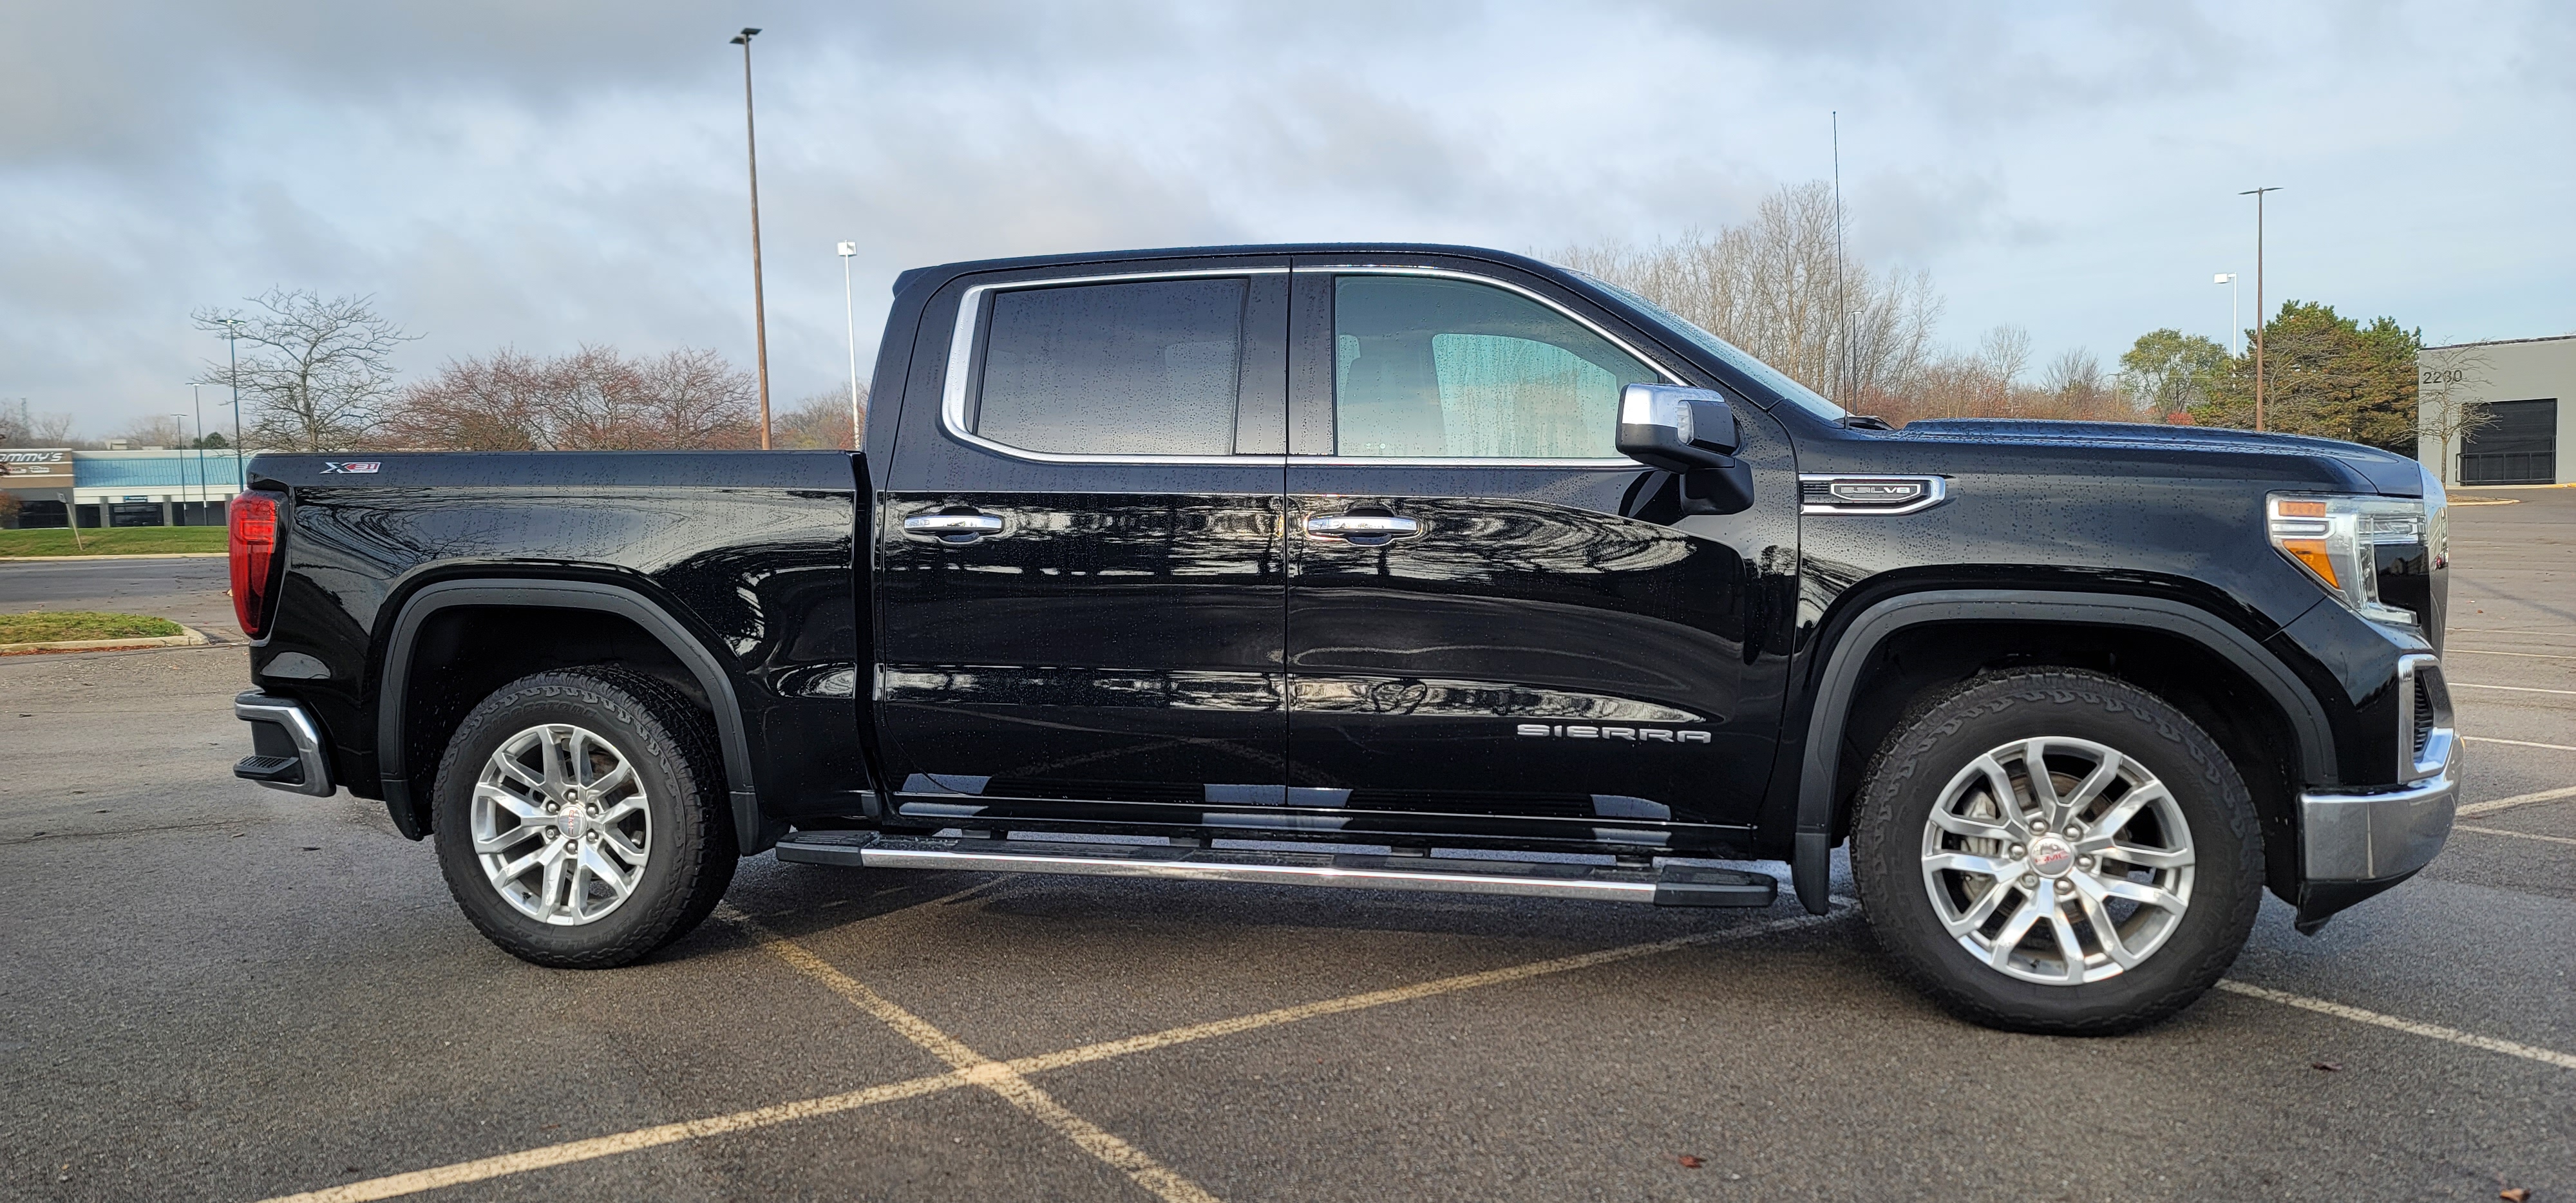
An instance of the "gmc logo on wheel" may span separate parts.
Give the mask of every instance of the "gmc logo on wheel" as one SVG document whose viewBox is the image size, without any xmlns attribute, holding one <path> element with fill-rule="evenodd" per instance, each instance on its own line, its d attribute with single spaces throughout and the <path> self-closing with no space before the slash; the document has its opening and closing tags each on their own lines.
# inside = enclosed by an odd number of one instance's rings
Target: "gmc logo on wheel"
<svg viewBox="0 0 2576 1203">
<path fill-rule="evenodd" d="M 1520 724 L 1516 729 L 1518 736 L 1581 739 L 1606 739 L 1636 742 L 1692 743 L 1706 744 L 1711 742 L 1711 734 L 1705 731 L 1615 726 Z"/>
</svg>

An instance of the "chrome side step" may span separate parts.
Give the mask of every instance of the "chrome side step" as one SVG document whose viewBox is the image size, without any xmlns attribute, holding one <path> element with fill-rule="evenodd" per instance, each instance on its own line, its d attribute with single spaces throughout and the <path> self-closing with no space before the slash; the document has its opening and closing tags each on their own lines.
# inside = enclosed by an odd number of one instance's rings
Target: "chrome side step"
<svg viewBox="0 0 2576 1203">
<path fill-rule="evenodd" d="M 1778 882 L 1768 875 L 1719 868 L 1668 864 L 1658 868 L 1393 855 L 1064 842 L 1000 838 L 934 838 L 825 831 L 793 833 L 774 848 L 781 861 L 829 865 L 1112 876 L 1570 898 L 1706 907 L 1763 907 L 1775 900 Z"/>
</svg>

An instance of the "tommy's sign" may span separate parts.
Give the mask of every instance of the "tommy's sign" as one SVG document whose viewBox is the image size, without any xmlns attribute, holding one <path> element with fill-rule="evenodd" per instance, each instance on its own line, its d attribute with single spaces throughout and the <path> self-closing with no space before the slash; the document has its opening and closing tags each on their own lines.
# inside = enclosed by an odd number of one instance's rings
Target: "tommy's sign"
<svg viewBox="0 0 2576 1203">
<path fill-rule="evenodd" d="M 69 449 L 0 449 L 0 487 L 15 489 L 46 487 L 58 488 L 69 487 L 74 483 L 74 464 Z"/>
</svg>

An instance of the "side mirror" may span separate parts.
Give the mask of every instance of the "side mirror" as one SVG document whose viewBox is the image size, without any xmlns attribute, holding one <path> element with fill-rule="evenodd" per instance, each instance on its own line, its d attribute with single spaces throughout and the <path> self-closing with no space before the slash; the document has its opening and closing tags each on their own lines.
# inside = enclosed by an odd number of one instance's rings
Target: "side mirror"
<svg viewBox="0 0 2576 1203">
<path fill-rule="evenodd" d="M 1621 393 L 1616 448 L 1622 454 L 1654 468 L 1677 473 L 1736 467 L 1733 452 L 1741 445 L 1735 418 L 1725 397 L 1711 390 L 1654 384 L 1628 384 Z"/>
</svg>

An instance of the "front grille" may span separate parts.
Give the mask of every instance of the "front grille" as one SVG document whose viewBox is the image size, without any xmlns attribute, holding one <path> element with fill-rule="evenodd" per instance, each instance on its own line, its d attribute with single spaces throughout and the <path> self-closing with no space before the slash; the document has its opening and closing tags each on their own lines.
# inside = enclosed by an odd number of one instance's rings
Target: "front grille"
<svg viewBox="0 0 2576 1203">
<path fill-rule="evenodd" d="M 2413 682 L 2411 759 L 2421 761 L 2435 724 L 2434 708 L 2428 678 L 2430 670 L 2418 670 Z"/>
</svg>

